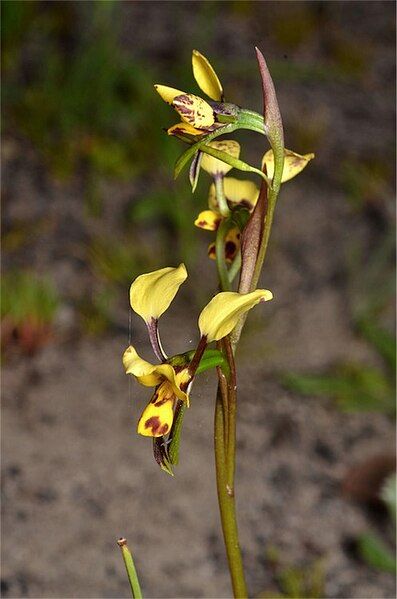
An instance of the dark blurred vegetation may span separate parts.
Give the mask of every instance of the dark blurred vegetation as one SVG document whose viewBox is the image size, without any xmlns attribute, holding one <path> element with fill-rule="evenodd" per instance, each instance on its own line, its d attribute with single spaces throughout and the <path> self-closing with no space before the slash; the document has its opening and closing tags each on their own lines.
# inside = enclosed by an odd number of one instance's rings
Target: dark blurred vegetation
<svg viewBox="0 0 397 599">
<path fill-rule="evenodd" d="M 125 42 L 125 22 L 129 3 L 110 2 L 2 2 L 3 133 L 6 155 L 9 140 L 17 140 L 21 148 L 33 149 L 44 172 L 64 186 L 76 186 L 84 203 L 83 222 L 79 223 L 79 253 L 93 278 L 94 294 L 78 298 L 77 304 L 86 332 L 101 333 L 112 323 L 112 310 L 119 291 L 124 290 L 139 271 L 157 266 L 156 251 L 160 251 L 164 263 L 184 258 L 191 267 L 196 263 L 198 236 L 191 233 L 197 195 L 206 196 L 206 180 L 193 197 L 185 177 L 172 182 L 172 165 L 182 149 L 177 141 L 166 136 L 162 128 L 173 122 L 173 115 L 153 91 L 153 83 L 159 81 L 193 90 L 190 68 L 190 46 L 180 51 L 189 31 L 179 43 L 170 37 L 168 50 L 156 58 Z M 354 409 L 358 391 L 361 409 L 393 410 L 392 337 L 380 323 L 391 302 L 394 280 L 391 267 L 395 236 L 390 215 L 393 156 L 375 152 L 362 156 L 355 148 L 332 146 L 341 141 L 332 139 L 330 119 L 322 104 L 316 113 L 297 116 L 291 107 L 285 114 L 288 144 L 299 151 L 317 151 L 313 177 L 321 176 L 325 185 L 341 186 L 351 211 L 372 219 L 374 239 L 352 243 L 347 259 L 353 325 L 385 361 L 385 370 L 353 364 L 336 365 L 336 370 L 321 377 L 289 376 L 289 385 L 299 392 L 335 395 L 343 408 Z M 196 2 L 194 45 L 206 48 L 214 34 L 213 25 L 225 10 L 229 19 L 249 23 L 255 38 L 257 14 L 266 38 L 285 53 L 298 53 L 314 47 L 311 60 L 269 59 L 276 82 L 306 83 L 309 91 L 316 83 L 343 82 L 364 87 L 373 55 L 371 43 L 363 44 L 345 29 L 328 26 L 328 2 L 273 3 L 233 2 Z M 252 89 L 260 102 L 255 61 L 237 53 L 230 62 L 220 53 L 213 58 L 218 70 L 237 102 L 246 102 Z M 50 224 L 46 221 L 4 220 L 2 245 L 10 259 L 4 263 L 6 268 L 18 266 L 18 252 Z M 132 187 L 131 198 L 107 225 L 112 186 L 124 183 Z M 176 26 L 183 17 L 184 3 L 172 3 Z M 151 3 L 164 12 L 172 5 Z M 368 264 L 369 246 L 378 247 Z M 332 170 L 326 161 L 332 155 Z M 14 292 L 10 276 L 10 294 Z"/>
<path fill-rule="evenodd" d="M 103 214 L 100 184 L 103 180 L 139 180 L 141 190 L 138 199 L 123 216 L 125 229 L 153 219 L 166 222 L 170 237 L 177 230 L 179 242 L 187 243 L 184 233 L 191 221 L 192 209 L 191 194 L 186 193 L 187 186 L 171 186 L 169 167 L 178 155 L 178 147 L 165 138 L 163 127 L 169 119 L 169 112 L 153 91 L 153 84 L 159 76 L 154 67 L 135 58 L 123 48 L 120 39 L 121 14 L 115 2 L 22 2 L 6 1 L 2 3 L 3 118 L 5 135 L 17 133 L 30 142 L 39 153 L 44 165 L 55 178 L 68 182 L 77 175 L 82 178 L 87 216 L 100 218 Z M 96 241 L 90 258 L 113 279 L 124 284 L 131 280 L 131 267 L 125 274 L 125 254 L 132 249 L 120 243 L 113 255 L 106 255 L 106 242 L 100 251 Z M 167 77 L 178 77 L 167 67 Z"/>
<path fill-rule="evenodd" d="M 125 289 L 140 270 L 160 266 L 154 256 L 160 251 L 163 264 L 183 257 L 191 267 L 195 265 L 199 235 L 192 234 L 192 220 L 196 212 L 197 195 L 206 196 L 205 180 L 193 197 L 185 176 L 173 183 L 172 166 L 182 148 L 178 141 L 166 137 L 162 128 L 173 122 L 173 115 L 153 91 L 153 83 L 159 81 L 191 90 L 193 81 L 190 69 L 190 46 L 181 50 L 183 42 L 170 37 L 168 46 L 156 58 L 126 43 L 125 20 L 128 16 L 128 2 L 22 2 L 2 1 L 3 133 L 6 154 L 8 140 L 17 140 L 21 148 L 33 149 L 45 174 L 64 186 L 77 186 L 84 208 L 79 228 L 78 253 L 92 277 L 95 293 L 80 296 L 76 303 L 85 331 L 103 333 L 112 323 L 112 309 L 120 291 Z M 344 409 L 376 409 L 392 411 L 394 387 L 392 366 L 394 341 L 382 324 L 393 293 L 392 258 L 394 233 L 389 215 L 393 156 L 384 157 L 380 151 L 365 156 L 348 147 L 332 148 L 330 118 L 322 103 L 314 114 L 295 114 L 294 110 L 285 111 L 288 144 L 299 151 L 316 151 L 318 155 L 312 176 L 322 178 L 324 184 L 341 186 L 351 210 L 369 217 L 374 225 L 369 247 L 377 247 L 369 263 L 366 241 L 353 241 L 347 264 L 351 300 L 349 307 L 355 329 L 383 357 L 385 367 L 371 369 L 359 364 L 336 365 L 335 371 L 321 376 L 289 376 L 289 386 L 302 393 L 335 395 Z M 334 9 L 323 2 L 287 2 L 288 10 L 279 3 L 227 2 L 198 2 L 194 4 L 194 37 L 189 43 L 206 48 L 214 34 L 214 25 L 226 10 L 231 22 L 248 23 L 255 38 L 257 11 L 262 11 L 262 34 L 284 52 L 284 59 L 269 57 L 275 82 L 302 83 L 310 90 L 316 82 L 367 85 L 374 51 L 370 43 L 365 44 L 342 28 L 329 27 L 328 12 Z M 260 102 L 255 61 L 242 52 L 229 61 L 226 54 L 218 53 L 213 61 L 236 102 L 246 102 L 252 89 Z M 25 259 L 14 258 L 50 225 L 48 221 L 10 220 L 4 222 L 3 246 L 9 257 L 4 266 L 13 268 Z M 129 185 L 131 197 L 119 213 L 109 215 L 111 185 Z M 185 3 L 172 3 L 176 25 L 183 16 Z M 285 60 L 288 53 L 306 53 L 312 54 L 308 60 Z M 157 10 L 167 11 L 166 3 L 158 3 Z"/>
</svg>

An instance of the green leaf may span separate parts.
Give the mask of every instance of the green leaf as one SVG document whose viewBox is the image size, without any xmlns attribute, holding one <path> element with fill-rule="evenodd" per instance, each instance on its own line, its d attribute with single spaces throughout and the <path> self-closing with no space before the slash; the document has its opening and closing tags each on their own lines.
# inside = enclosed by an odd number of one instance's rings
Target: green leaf
<svg viewBox="0 0 397 599">
<path fill-rule="evenodd" d="M 126 570 L 131 589 L 131 592 L 134 599 L 142 599 L 142 593 L 136 569 L 134 561 L 131 553 L 127 545 L 126 539 L 120 539 L 118 542 L 119 547 L 120 547 Z"/>
<path fill-rule="evenodd" d="M 224 363 L 224 359 L 223 355 L 219 350 L 213 349 L 207 349 L 204 353 L 196 372 L 196 374 L 199 374 L 210 369 L 214 368 L 218 366 L 222 366 Z"/>
<path fill-rule="evenodd" d="M 230 123 L 202 137 L 200 140 L 193 144 L 180 156 L 175 165 L 174 172 L 174 178 L 177 178 L 183 169 L 196 152 L 201 149 L 203 145 L 222 135 L 227 134 L 240 129 L 245 129 L 255 131 L 265 136 L 265 129 L 261 115 L 248 111 L 241 110 L 239 114 L 237 122 Z"/>
<path fill-rule="evenodd" d="M 370 342 L 374 346 L 385 361 L 390 369 L 395 372 L 396 366 L 396 341 L 395 336 L 377 325 L 370 317 L 359 319 L 357 325 L 359 330 L 366 340 Z"/>
<path fill-rule="evenodd" d="M 179 450 L 180 446 L 181 436 L 183 421 L 186 409 L 186 404 L 181 401 L 177 407 L 176 413 L 172 427 L 170 435 L 171 437 L 171 441 L 168 448 L 168 454 L 169 460 L 172 465 L 178 465 L 179 461 Z"/>
<path fill-rule="evenodd" d="M 201 149 L 201 146 L 205 144 L 219 136 L 236 130 L 237 126 L 236 124 L 229 124 L 207 135 L 201 140 L 191 145 L 178 159 L 175 165 L 174 172 L 174 178 L 176 179 L 179 175 L 188 162 L 192 159 L 196 152 Z"/>
<path fill-rule="evenodd" d="M 221 151 L 207 145 L 201 145 L 201 151 L 206 153 L 222 161 L 239 170 L 246 172 L 251 172 L 257 174 L 262 178 L 270 185 L 270 180 L 261 170 L 251 166 L 243 161 L 232 156 L 226 152 Z"/>
<path fill-rule="evenodd" d="M 322 375 L 304 375 L 288 374 L 283 376 L 282 381 L 286 387 L 302 395 L 331 397 L 335 399 L 341 409 L 349 412 L 360 411 L 377 411 L 390 414 L 395 414 L 394 391 L 388 379 L 380 370 L 363 365 L 351 364 L 345 364 L 335 369 L 334 373 Z"/>
<path fill-rule="evenodd" d="M 362 558 L 371 566 L 377 569 L 389 572 L 395 575 L 396 571 L 396 562 L 395 557 L 377 536 L 369 533 L 365 533 L 358 538 L 358 549 Z"/>
</svg>

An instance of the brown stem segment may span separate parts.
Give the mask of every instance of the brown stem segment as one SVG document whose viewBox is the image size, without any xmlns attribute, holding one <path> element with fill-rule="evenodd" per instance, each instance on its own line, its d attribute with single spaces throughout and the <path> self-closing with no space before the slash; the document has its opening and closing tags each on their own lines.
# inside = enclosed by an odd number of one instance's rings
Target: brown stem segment
<svg viewBox="0 0 397 599">
<path fill-rule="evenodd" d="M 234 359 L 229 365 L 232 369 L 227 378 L 228 399 L 227 418 L 224 413 L 225 408 L 222 391 L 222 383 L 219 384 L 218 389 L 215 410 L 214 435 L 216 474 L 218 499 L 220 510 L 221 521 L 234 597 L 243 599 L 248 597 L 238 536 L 234 490 L 235 452 L 236 407 Z M 223 342 L 228 361 L 232 355 L 229 339 Z"/>
<path fill-rule="evenodd" d="M 188 367 L 189 373 L 193 379 L 207 345 L 207 338 L 205 335 L 201 337 L 198 345 L 194 355 Z"/>
<path fill-rule="evenodd" d="M 158 325 L 158 320 L 153 318 L 148 322 L 146 322 L 149 335 L 150 342 L 153 350 L 156 356 L 161 362 L 165 362 L 167 360 L 167 356 L 162 346 L 159 334 Z"/>
</svg>

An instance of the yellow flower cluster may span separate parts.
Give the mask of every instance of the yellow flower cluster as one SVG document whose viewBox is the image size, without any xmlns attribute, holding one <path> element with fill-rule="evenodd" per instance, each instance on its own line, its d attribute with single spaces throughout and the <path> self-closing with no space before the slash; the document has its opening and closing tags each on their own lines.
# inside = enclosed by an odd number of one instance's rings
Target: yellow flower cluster
<svg viewBox="0 0 397 599">
<path fill-rule="evenodd" d="M 153 364 L 140 357 L 134 347 L 130 345 L 125 351 L 123 357 L 123 364 L 127 374 L 132 374 L 141 385 L 156 388 L 138 423 L 138 432 L 144 436 L 159 437 L 169 433 L 173 422 L 175 401 L 179 399 L 189 405 L 189 386 L 194 376 L 194 372 L 190 372 L 188 364 L 181 367 L 176 367 L 165 361 L 159 364 Z M 158 319 L 169 307 L 180 287 L 187 277 L 186 267 L 182 264 L 175 268 L 169 267 L 141 275 L 135 279 L 130 288 L 130 301 L 132 309 L 143 318 L 149 329 L 157 326 Z M 206 343 L 220 340 L 232 331 L 241 315 L 258 303 L 272 299 L 272 293 L 267 290 L 258 290 L 244 295 L 232 292 L 220 292 L 204 308 L 199 316 L 198 323 L 201 339 Z"/>
</svg>

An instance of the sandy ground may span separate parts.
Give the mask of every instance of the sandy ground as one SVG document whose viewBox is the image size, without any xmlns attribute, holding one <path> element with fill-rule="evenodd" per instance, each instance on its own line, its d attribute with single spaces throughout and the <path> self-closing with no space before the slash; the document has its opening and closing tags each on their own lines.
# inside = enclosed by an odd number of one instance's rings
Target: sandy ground
<svg viewBox="0 0 397 599">
<path fill-rule="evenodd" d="M 115 538 L 126 534 L 134 548 L 146 597 L 231 597 L 217 514 L 212 447 L 213 396 L 216 382 L 212 378 L 194 395 L 185 426 L 181 464 L 174 479 L 159 472 L 152 460 L 150 442 L 134 436 L 134 423 L 146 396 L 134 386 L 130 392 L 118 358 L 124 338 L 98 340 L 95 347 L 84 341 L 73 347 L 48 348 L 18 371 L 9 366 L 4 371 L 4 461 L 3 580 L 11 597 L 129 597 Z M 286 563 L 299 563 L 322 556 L 326 567 L 326 597 L 393 597 L 393 576 L 373 571 L 353 559 L 343 548 L 346 541 L 369 527 L 367 514 L 341 497 L 340 483 L 349 465 L 376 453 L 393 449 L 393 425 L 383 415 L 343 415 L 326 402 L 289 396 L 270 378 L 266 367 L 252 379 L 249 367 L 240 371 L 240 406 L 237 493 L 241 538 L 251 593 L 272 588 L 272 572 L 265 558 L 268 544 L 277 547 Z"/>
</svg>

